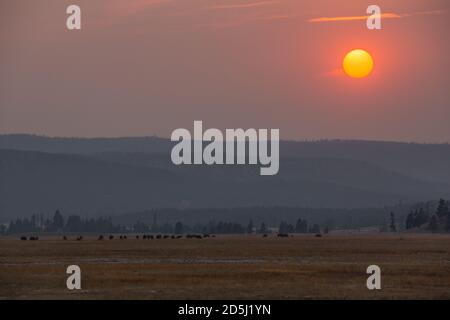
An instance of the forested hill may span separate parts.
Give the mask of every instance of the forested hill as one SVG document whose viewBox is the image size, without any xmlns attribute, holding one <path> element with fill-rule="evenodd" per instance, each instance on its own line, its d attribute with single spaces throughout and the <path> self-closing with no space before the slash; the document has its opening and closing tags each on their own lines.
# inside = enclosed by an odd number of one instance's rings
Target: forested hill
<svg viewBox="0 0 450 320">
<path fill-rule="evenodd" d="M 426 144 L 370 141 L 332 140 L 323 140 L 321 141 L 282 141 L 280 145 L 281 157 L 324 158 L 339 158 L 355 160 L 366 162 L 379 166 L 387 170 L 398 172 L 418 179 L 450 183 L 450 144 Z M 59 138 L 22 134 L 0 135 L 0 148 L 30 151 L 36 151 L 54 153 L 87 154 L 111 152 L 126 153 L 144 153 L 161 154 L 167 158 L 173 143 L 166 139 L 155 137 L 103 138 Z"/>
</svg>

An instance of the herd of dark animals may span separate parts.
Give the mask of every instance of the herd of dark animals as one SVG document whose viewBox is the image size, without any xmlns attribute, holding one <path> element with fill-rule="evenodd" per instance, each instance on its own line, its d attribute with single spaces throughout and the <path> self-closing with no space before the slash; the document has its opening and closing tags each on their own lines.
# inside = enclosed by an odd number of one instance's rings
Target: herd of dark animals
<svg viewBox="0 0 450 320">
<path fill-rule="evenodd" d="M 160 235 L 162 234 L 154 235 L 149 235 L 145 234 L 141 236 L 136 234 L 135 239 L 138 240 L 142 238 L 142 240 L 165 239 L 179 239 L 183 238 L 183 235 Z M 206 238 L 215 237 L 215 235 L 205 234 L 188 234 L 184 236 L 187 239 L 202 239 Z M 35 236 L 31 236 L 28 238 L 25 236 L 21 236 L 20 240 L 24 241 L 28 240 L 35 241 L 39 240 L 39 237 Z M 278 233 L 277 236 L 279 238 L 286 238 L 293 237 L 293 235 L 282 233 Z M 126 240 L 128 239 L 127 235 L 121 235 L 116 237 L 121 240 Z M 83 241 L 83 236 L 77 236 L 75 241 Z M 109 235 L 108 240 L 115 240 L 115 235 Z M 102 235 L 100 235 L 97 240 L 103 240 L 106 238 Z M 61 238 L 66 241 L 70 239 L 65 235 Z M 262 234 L 263 238 L 267 238 L 269 234 Z M 322 237 L 322 234 L 315 234 L 315 237 Z"/>
<path fill-rule="evenodd" d="M 39 240 L 39 237 L 35 236 L 32 236 L 30 237 L 29 238 L 30 241 L 35 241 Z M 28 240 L 28 238 L 23 236 L 19 239 L 22 240 Z"/>
<path fill-rule="evenodd" d="M 154 235 L 146 235 L 146 234 L 141 236 L 136 234 L 135 239 L 138 240 L 142 238 L 143 240 L 164 239 L 179 239 L 183 238 L 183 235 L 160 235 L 162 234 Z M 187 234 L 184 238 L 191 239 L 202 239 L 206 238 L 215 237 L 215 235 L 205 234 L 200 235 L 196 234 Z M 19 239 L 23 241 L 29 240 L 34 241 L 39 240 L 39 238 L 34 236 L 29 237 L 23 236 Z M 128 239 L 127 235 L 121 235 L 116 238 L 122 240 L 126 240 Z M 106 236 L 100 235 L 96 240 L 104 240 Z M 109 235 L 108 240 L 114 240 L 117 236 Z M 77 236 L 75 239 L 79 241 L 83 240 L 83 236 Z M 65 235 L 61 238 L 66 241 L 70 239 Z"/>
</svg>

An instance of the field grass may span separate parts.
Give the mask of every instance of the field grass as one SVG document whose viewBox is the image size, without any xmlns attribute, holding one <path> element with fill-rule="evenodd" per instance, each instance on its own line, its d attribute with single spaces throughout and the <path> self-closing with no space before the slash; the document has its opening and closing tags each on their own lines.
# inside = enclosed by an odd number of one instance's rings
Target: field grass
<svg viewBox="0 0 450 320">
<path fill-rule="evenodd" d="M 207 239 L 127 240 L 106 240 L 86 239 L 82 241 L 63 241 L 58 238 L 45 238 L 38 241 L 22 241 L 10 238 L 0 239 L 0 299 L 242 299 L 420 299 L 450 299 L 450 236 L 446 235 L 329 235 L 319 238 L 309 235 L 280 239 L 273 236 L 266 238 L 259 236 L 219 236 Z M 69 291 L 66 287 L 66 267 L 72 264 L 80 265 L 82 272 L 82 291 Z M 370 291 L 366 288 L 366 268 L 373 264 L 380 265 L 382 272 L 382 290 Z"/>
</svg>

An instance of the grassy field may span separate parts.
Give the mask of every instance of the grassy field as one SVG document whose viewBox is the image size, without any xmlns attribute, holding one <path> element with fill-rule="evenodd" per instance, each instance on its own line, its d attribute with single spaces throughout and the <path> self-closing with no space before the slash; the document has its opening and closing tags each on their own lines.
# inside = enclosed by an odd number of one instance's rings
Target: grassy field
<svg viewBox="0 0 450 320">
<path fill-rule="evenodd" d="M 319 238 L 309 235 L 283 239 L 272 236 L 265 238 L 258 236 L 219 236 L 207 239 L 127 240 L 98 240 L 86 238 L 82 241 L 64 241 L 54 238 L 41 239 L 37 241 L 22 241 L 10 238 L 0 239 L 0 299 L 236 299 L 351 299 L 450 299 L 450 236 L 442 235 L 329 235 Z M 82 291 L 69 291 L 66 287 L 66 267 L 72 264 L 80 265 L 82 272 Z M 382 272 L 382 290 L 370 291 L 366 288 L 366 268 L 373 264 L 380 265 Z"/>
</svg>

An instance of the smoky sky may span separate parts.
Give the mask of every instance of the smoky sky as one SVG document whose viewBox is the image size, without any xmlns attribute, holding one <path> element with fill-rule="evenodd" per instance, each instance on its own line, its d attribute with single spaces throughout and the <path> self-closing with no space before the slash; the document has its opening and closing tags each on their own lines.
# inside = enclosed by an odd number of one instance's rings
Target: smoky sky
<svg viewBox="0 0 450 320">
<path fill-rule="evenodd" d="M 361 139 L 430 142 L 450 142 L 450 94 L 449 87 L 450 55 L 450 2 L 443 0 L 422 0 L 376 1 L 384 13 L 396 13 L 399 18 L 382 20 L 383 30 L 369 31 L 364 21 L 310 22 L 316 18 L 366 15 L 366 9 L 373 1 L 352 0 L 344 1 L 320 0 L 231 0 L 227 1 L 199 0 L 1 0 L 0 8 L 0 133 L 30 133 L 54 136 L 136 136 L 157 135 L 167 137 L 176 128 L 192 128 L 193 120 L 202 120 L 206 128 L 280 128 L 281 139 Z M 372 76 L 361 80 L 349 79 L 340 70 L 344 54 L 354 48 L 365 48 L 374 58 L 375 68 Z M 82 12 L 82 31 L 66 30 L 66 7 L 72 4 L 80 5 Z"/>
</svg>

